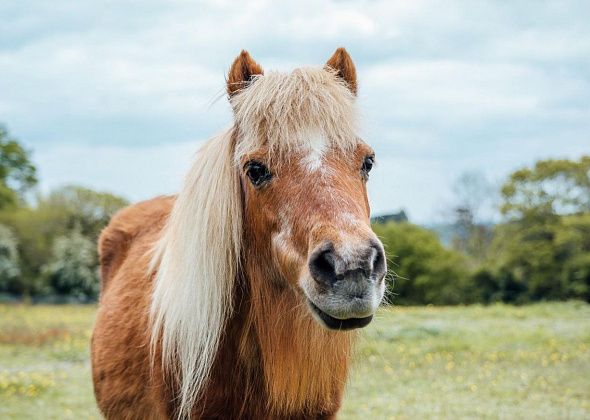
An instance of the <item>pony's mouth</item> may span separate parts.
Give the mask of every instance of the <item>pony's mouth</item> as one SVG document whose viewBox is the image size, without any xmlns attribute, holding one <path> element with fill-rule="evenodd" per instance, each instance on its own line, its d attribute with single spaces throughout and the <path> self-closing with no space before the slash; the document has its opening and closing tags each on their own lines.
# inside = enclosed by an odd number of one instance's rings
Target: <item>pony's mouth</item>
<svg viewBox="0 0 590 420">
<path fill-rule="evenodd" d="M 327 328 L 334 330 L 342 330 L 340 331 L 349 330 L 365 327 L 372 321 L 373 315 L 361 318 L 355 318 L 341 319 L 333 317 L 320 309 L 312 302 L 308 299 L 309 306 L 313 312 Z"/>
</svg>

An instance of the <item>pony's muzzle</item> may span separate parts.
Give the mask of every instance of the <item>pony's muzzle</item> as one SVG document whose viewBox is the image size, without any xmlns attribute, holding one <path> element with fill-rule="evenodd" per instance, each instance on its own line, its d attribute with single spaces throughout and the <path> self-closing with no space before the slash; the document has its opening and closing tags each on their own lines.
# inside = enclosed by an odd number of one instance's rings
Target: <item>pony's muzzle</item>
<svg viewBox="0 0 590 420">
<path fill-rule="evenodd" d="M 338 282 L 345 281 L 355 283 L 359 283 L 370 280 L 381 280 L 385 274 L 385 258 L 383 248 L 379 242 L 372 240 L 366 246 L 349 249 L 344 252 L 337 252 L 333 243 L 329 241 L 325 242 L 314 250 L 310 256 L 309 261 L 309 270 L 315 280 L 328 288 Z"/>
<path fill-rule="evenodd" d="M 315 248 L 310 255 L 308 261 L 308 268 L 314 284 L 306 290 L 312 312 L 327 328 L 338 329 L 348 329 L 362 327 L 369 323 L 383 296 L 386 270 L 385 255 L 381 243 L 374 238 L 354 246 L 349 244 L 337 246 L 331 241 L 324 242 Z"/>
</svg>

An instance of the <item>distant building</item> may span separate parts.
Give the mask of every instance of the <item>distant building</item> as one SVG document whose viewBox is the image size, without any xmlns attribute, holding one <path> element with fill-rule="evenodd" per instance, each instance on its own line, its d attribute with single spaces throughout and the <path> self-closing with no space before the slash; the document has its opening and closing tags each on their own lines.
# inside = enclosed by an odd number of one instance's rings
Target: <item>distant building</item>
<svg viewBox="0 0 590 420">
<path fill-rule="evenodd" d="M 371 220 L 374 223 L 379 223 L 383 224 L 392 221 L 397 223 L 408 222 L 408 219 L 407 215 L 404 210 L 399 211 L 399 212 L 391 214 L 387 214 L 373 217 Z"/>
</svg>

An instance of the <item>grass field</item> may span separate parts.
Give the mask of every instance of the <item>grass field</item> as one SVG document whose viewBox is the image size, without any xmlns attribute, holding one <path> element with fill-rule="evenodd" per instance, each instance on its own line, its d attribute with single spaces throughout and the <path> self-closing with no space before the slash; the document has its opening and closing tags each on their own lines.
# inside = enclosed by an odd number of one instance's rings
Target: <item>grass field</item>
<svg viewBox="0 0 590 420">
<path fill-rule="evenodd" d="M 510 306 L 434 308 L 394 308 L 382 310 L 375 321 L 364 331 L 359 342 L 355 365 L 340 416 L 344 419 L 431 418 L 581 418 L 590 418 L 590 305 L 572 302 L 515 307 Z M 0 419 L 74 418 L 78 419 L 99 418 L 91 388 L 88 348 L 95 308 L 91 306 L 18 306 L 0 305 Z"/>
</svg>

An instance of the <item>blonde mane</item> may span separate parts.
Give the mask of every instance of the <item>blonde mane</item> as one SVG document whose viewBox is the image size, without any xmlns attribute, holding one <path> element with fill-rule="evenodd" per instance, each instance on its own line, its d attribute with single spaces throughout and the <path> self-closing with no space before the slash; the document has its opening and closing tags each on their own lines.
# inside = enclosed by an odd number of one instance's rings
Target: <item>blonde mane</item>
<svg viewBox="0 0 590 420">
<path fill-rule="evenodd" d="M 354 96 L 345 83 L 330 69 L 298 69 L 288 74 L 275 72 L 262 76 L 256 76 L 246 88 L 231 97 L 231 102 L 235 115 L 234 127 L 209 141 L 199 152 L 179 194 L 161 238 L 155 248 L 152 263 L 155 276 L 150 316 L 152 328 L 151 335 L 152 355 L 161 344 L 162 363 L 165 370 L 176 374 L 180 382 L 180 403 L 179 418 L 188 417 L 209 375 L 216 356 L 223 330 L 232 312 L 232 293 L 240 268 L 243 226 L 242 206 L 238 165 L 242 157 L 264 148 L 273 159 L 281 159 L 292 151 L 314 147 L 312 133 L 320 132 L 333 148 L 349 149 L 357 144 Z"/>
</svg>

